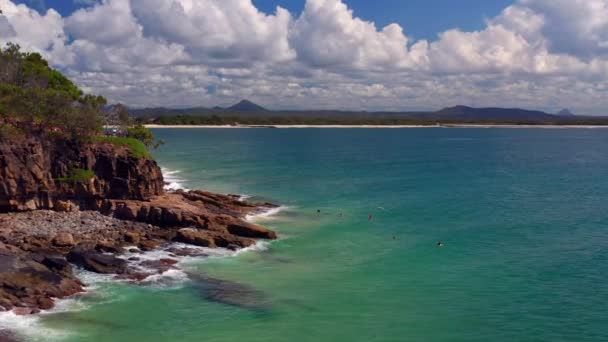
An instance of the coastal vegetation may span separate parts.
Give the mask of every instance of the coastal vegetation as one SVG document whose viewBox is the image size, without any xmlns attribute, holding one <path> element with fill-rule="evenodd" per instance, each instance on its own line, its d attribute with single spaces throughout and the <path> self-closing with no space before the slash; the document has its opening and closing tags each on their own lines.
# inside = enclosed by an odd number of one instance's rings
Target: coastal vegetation
<svg viewBox="0 0 608 342">
<path fill-rule="evenodd" d="M 128 147 L 136 157 L 149 157 L 148 147 L 156 147 L 159 143 L 149 129 L 134 123 L 125 106 L 117 105 L 108 108 L 106 99 L 102 96 L 86 94 L 67 77 L 57 70 L 50 67 L 48 62 L 38 53 L 23 52 L 19 45 L 8 43 L 5 48 L 0 48 L 0 137 L 33 136 L 48 138 L 57 138 L 85 143 L 90 142 L 107 142 Z M 116 125 L 119 129 L 114 136 L 105 136 L 103 127 L 109 124 Z"/>
<path fill-rule="evenodd" d="M 483 118 L 470 118 L 439 116 L 429 114 L 394 116 L 379 114 L 375 115 L 353 116 L 342 115 L 338 116 L 325 116 L 311 112 L 308 116 L 276 113 L 270 115 L 266 114 L 254 115 L 227 114 L 219 115 L 215 114 L 197 115 L 162 115 L 150 118 L 140 118 L 139 122 L 162 125 L 208 125 L 212 126 L 237 125 L 267 126 L 272 125 L 362 125 L 386 126 L 399 125 L 409 125 L 426 126 L 466 124 L 507 125 L 608 125 L 608 118 L 604 117 L 577 116 L 565 117 L 556 116 L 543 118 L 495 118 L 491 117 Z"/>
<path fill-rule="evenodd" d="M 379 112 L 320 110 L 276 111 L 266 109 L 247 100 L 244 100 L 233 106 L 225 108 L 220 107 L 208 108 L 201 107 L 176 109 L 158 108 L 129 109 L 130 113 L 143 123 L 163 125 L 239 125 L 258 126 L 281 125 L 339 125 L 358 126 L 371 125 L 380 126 L 405 125 L 428 126 L 457 124 L 512 125 L 608 125 L 608 117 L 586 116 L 573 115 L 569 110 L 563 110 L 556 114 L 552 114 L 542 111 L 517 108 L 476 108 L 464 106 L 457 106 L 445 108 L 437 111 L 419 112 Z"/>
<path fill-rule="evenodd" d="M 127 147 L 135 157 L 141 158 L 150 157 L 150 153 L 144 142 L 133 137 L 98 136 L 91 137 L 91 141 L 96 142 L 102 142 L 114 144 L 114 145 Z"/>
<path fill-rule="evenodd" d="M 61 182 L 75 183 L 78 182 L 87 182 L 94 178 L 95 177 L 95 173 L 91 170 L 84 169 L 78 168 L 72 168 L 69 173 L 69 177 L 63 177 L 57 178 L 54 180 Z"/>
</svg>

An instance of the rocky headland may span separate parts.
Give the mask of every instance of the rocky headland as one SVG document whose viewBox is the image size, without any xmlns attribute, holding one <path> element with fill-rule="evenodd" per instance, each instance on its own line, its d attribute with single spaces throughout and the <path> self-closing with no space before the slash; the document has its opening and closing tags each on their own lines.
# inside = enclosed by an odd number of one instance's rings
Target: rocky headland
<svg viewBox="0 0 608 342">
<path fill-rule="evenodd" d="M 136 155 L 126 146 L 105 142 L 78 143 L 73 141 L 35 138 L 11 139 L 0 139 L 0 309 L 11 310 L 19 314 L 30 314 L 52 308 L 56 299 L 65 298 L 84 291 L 85 284 L 74 273 L 75 267 L 98 273 L 114 275 L 118 278 L 137 282 L 170 269 L 178 261 L 172 258 L 148 261 L 145 269 L 132 267 L 123 255 L 127 250 L 130 254 L 165 248 L 173 241 L 203 247 L 237 249 L 251 246 L 259 239 L 277 239 L 276 233 L 266 228 L 246 221 L 244 216 L 276 207 L 269 203 L 249 203 L 234 195 L 222 195 L 201 191 L 185 191 L 165 192 L 162 172 L 152 158 Z M 197 249 L 173 248 L 170 255 L 175 257 L 200 253 Z"/>
</svg>

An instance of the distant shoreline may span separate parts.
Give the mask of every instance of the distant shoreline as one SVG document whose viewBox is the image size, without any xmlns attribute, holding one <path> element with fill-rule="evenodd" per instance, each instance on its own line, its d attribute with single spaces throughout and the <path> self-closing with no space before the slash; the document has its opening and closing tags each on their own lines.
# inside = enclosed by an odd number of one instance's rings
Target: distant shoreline
<svg viewBox="0 0 608 342">
<path fill-rule="evenodd" d="M 599 128 L 608 129 L 608 125 L 539 125 L 485 124 L 456 124 L 434 125 L 235 125 L 167 125 L 149 124 L 144 127 L 156 129 L 194 129 L 198 128 L 221 129 L 240 129 L 263 128 L 290 129 L 324 128 L 347 129 L 380 129 L 394 129 L 417 128 L 508 128 L 513 129 L 519 128 L 556 129 L 594 129 Z"/>
</svg>

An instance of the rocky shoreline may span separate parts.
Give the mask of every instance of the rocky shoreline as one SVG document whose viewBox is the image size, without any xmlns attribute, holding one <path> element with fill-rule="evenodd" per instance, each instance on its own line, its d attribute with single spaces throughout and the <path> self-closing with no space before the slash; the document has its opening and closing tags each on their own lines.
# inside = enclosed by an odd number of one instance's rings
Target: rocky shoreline
<svg viewBox="0 0 608 342">
<path fill-rule="evenodd" d="M 145 269 L 134 267 L 122 255 L 127 253 L 131 255 L 163 248 L 174 242 L 203 247 L 214 248 L 219 247 L 235 250 L 253 245 L 257 239 L 276 239 L 275 233 L 263 227 L 244 221 L 245 215 L 272 208 L 268 203 L 254 204 L 242 201 L 236 196 L 225 196 L 196 191 L 180 192 L 165 195 L 174 201 L 180 197 L 184 199 L 180 206 L 174 202 L 176 212 L 166 207 L 151 207 L 166 214 L 156 221 L 157 225 L 147 223 L 148 216 L 130 216 L 125 214 L 124 208 L 147 208 L 153 204 L 165 203 L 165 198 L 150 202 L 117 203 L 118 210 L 111 217 L 98 211 L 78 211 L 62 212 L 46 210 L 0 214 L 0 307 L 22 315 L 33 314 L 53 308 L 55 300 L 68 297 L 84 291 L 84 284 L 75 276 L 74 268 L 78 267 L 94 273 L 115 275 L 116 279 L 138 282 L 144 282 L 150 277 L 162 274 L 173 267 L 182 256 L 201 256 L 200 250 L 187 248 L 168 249 L 169 258 L 145 261 Z M 205 227 L 193 225 L 192 219 L 207 223 Z M 202 203 L 202 198 L 214 201 L 212 205 Z M 192 210 L 198 210 L 198 216 L 193 216 Z M 200 200 L 191 201 L 186 197 Z"/>
<path fill-rule="evenodd" d="M 269 203 L 250 203 L 235 195 L 223 195 L 202 191 L 182 191 L 166 192 L 162 173 L 156 162 L 148 157 L 136 156 L 127 147 L 106 142 L 81 144 L 69 141 L 29 137 L 21 140 L 0 140 L 0 310 L 11 310 L 20 315 L 34 314 L 54 307 L 55 301 L 83 292 L 85 285 L 74 273 L 75 268 L 81 268 L 91 272 L 114 275 L 118 279 L 136 282 L 141 282 L 170 270 L 180 256 L 201 253 L 191 248 L 166 249 L 168 244 L 180 243 L 209 248 L 224 248 L 235 250 L 254 245 L 258 239 L 274 240 L 278 234 L 266 228 L 246 221 L 245 216 L 278 207 Z M 146 260 L 136 267 L 125 258 L 125 253 L 137 262 L 137 253 L 156 250 L 162 248 L 169 252 L 169 257 L 157 260 Z M 70 178 L 74 170 L 85 170 L 92 175 L 84 179 Z"/>
</svg>

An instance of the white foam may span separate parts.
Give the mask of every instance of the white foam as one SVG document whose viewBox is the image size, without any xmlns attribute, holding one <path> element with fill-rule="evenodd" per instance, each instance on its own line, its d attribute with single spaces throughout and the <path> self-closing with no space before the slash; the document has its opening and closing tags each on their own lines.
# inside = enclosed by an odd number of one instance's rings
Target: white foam
<svg viewBox="0 0 608 342">
<path fill-rule="evenodd" d="M 17 338 L 35 342 L 40 341 L 50 341 L 61 340 L 66 338 L 73 334 L 68 330 L 49 328 L 42 323 L 40 315 L 32 315 L 20 316 L 11 311 L 9 311 L 0 313 L 0 329 L 7 330 L 14 334 Z"/>
<path fill-rule="evenodd" d="M 179 269 L 170 269 L 160 274 L 154 274 L 145 278 L 141 284 L 153 287 L 166 288 L 172 288 L 179 287 L 189 279 L 187 274 L 183 270 Z"/>
<path fill-rule="evenodd" d="M 179 170 L 172 170 L 165 168 L 161 168 L 162 173 L 166 183 L 167 183 L 164 188 L 168 191 L 185 190 L 189 190 L 183 185 L 185 181 L 177 175 L 182 172 Z"/>
<path fill-rule="evenodd" d="M 242 202 L 246 201 L 251 198 L 253 197 L 250 195 L 245 194 L 241 194 L 241 196 L 240 194 L 238 200 Z"/>
<path fill-rule="evenodd" d="M 250 214 L 245 217 L 245 220 L 249 222 L 266 221 L 271 220 L 278 214 L 283 211 L 284 211 L 290 208 L 287 206 L 279 206 L 281 207 L 271 208 L 264 208 L 261 210 L 257 212 Z"/>
<path fill-rule="evenodd" d="M 233 256 L 237 256 L 243 254 L 243 253 L 254 252 L 254 251 L 259 252 L 266 251 L 268 250 L 270 246 L 270 242 L 266 241 L 260 241 L 262 240 L 258 241 L 253 245 L 246 248 L 240 249 L 236 251 L 233 252 Z"/>
</svg>

